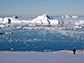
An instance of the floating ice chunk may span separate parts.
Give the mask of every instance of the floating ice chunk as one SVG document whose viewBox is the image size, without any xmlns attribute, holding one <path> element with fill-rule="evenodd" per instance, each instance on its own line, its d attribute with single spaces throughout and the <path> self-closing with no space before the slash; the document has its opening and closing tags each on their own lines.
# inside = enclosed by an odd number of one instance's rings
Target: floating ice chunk
<svg viewBox="0 0 84 63">
<path fill-rule="evenodd" d="M 32 26 L 37 26 L 34 24 L 29 24 L 30 28 Z"/>
<path fill-rule="evenodd" d="M 62 15 L 62 18 L 70 18 L 70 16 L 68 15 Z"/>
<path fill-rule="evenodd" d="M 11 51 L 13 51 L 13 48 L 11 48 Z"/>
<path fill-rule="evenodd" d="M 72 16 L 72 18 L 78 18 L 78 16 Z"/>
<path fill-rule="evenodd" d="M 20 26 L 15 28 L 20 29 L 24 27 L 22 26 Z"/>
<path fill-rule="evenodd" d="M 65 16 L 63 15 L 60 17 L 65 18 Z"/>
<path fill-rule="evenodd" d="M 5 32 L 5 34 L 13 34 L 13 32 Z"/>
<path fill-rule="evenodd" d="M 65 15 L 65 18 L 70 18 L 70 16 L 69 15 Z"/>
</svg>

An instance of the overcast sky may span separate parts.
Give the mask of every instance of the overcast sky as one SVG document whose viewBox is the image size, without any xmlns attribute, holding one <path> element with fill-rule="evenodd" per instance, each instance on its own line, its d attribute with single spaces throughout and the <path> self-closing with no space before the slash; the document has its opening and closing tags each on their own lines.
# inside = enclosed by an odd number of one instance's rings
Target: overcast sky
<svg viewBox="0 0 84 63">
<path fill-rule="evenodd" d="M 56 15 L 63 14 L 80 14 L 81 15 L 82 14 L 83 16 L 84 12 L 84 0 L 0 0 L 0 15 L 4 15 L 2 14 L 6 15 L 5 14 L 11 15 L 10 14 L 16 15 L 17 13 L 17 15 L 28 14 L 45 14 L 43 13 L 48 14 L 58 14 Z"/>
</svg>

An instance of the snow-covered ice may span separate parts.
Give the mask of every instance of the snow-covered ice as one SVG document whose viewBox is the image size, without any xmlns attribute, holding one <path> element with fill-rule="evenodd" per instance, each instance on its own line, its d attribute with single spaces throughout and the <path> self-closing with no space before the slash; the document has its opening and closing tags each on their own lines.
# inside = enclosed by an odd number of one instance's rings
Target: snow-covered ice
<svg viewBox="0 0 84 63">
<path fill-rule="evenodd" d="M 84 52 L 78 52 L 75 54 L 72 53 L 72 51 L 68 51 L 70 52 L 0 52 L 0 63 L 83 63 L 84 61 Z"/>
</svg>

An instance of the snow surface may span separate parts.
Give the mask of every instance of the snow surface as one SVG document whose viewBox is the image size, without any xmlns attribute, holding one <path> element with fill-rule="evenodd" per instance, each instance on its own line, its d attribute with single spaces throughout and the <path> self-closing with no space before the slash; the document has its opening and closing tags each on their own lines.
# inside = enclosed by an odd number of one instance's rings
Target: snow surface
<svg viewBox="0 0 84 63">
<path fill-rule="evenodd" d="M 0 52 L 0 63 L 83 63 L 84 61 L 84 52 L 78 52 L 75 54 L 74 55 L 71 51 L 69 52 Z"/>
</svg>

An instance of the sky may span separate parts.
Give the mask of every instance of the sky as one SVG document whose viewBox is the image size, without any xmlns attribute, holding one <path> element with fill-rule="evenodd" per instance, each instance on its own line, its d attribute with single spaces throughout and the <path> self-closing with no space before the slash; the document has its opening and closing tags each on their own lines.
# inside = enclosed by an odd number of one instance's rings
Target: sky
<svg viewBox="0 0 84 63">
<path fill-rule="evenodd" d="M 68 14 L 72 15 L 73 14 L 84 15 L 84 0 L 0 0 L 0 15 L 20 15 L 35 14 L 46 14 L 53 15 L 51 14 L 56 15 L 61 15 Z"/>
</svg>

